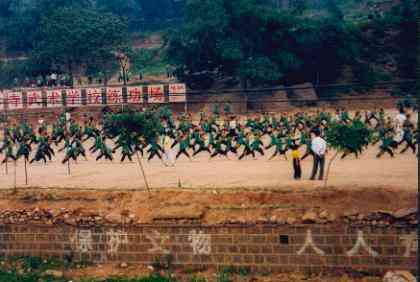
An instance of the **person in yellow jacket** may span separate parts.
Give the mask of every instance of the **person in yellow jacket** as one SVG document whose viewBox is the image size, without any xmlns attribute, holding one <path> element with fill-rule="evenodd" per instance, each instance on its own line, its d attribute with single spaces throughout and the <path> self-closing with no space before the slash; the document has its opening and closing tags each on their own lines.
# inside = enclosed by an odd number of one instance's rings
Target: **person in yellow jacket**
<svg viewBox="0 0 420 282">
<path fill-rule="evenodd" d="M 297 180 L 301 179 L 302 173 L 301 165 L 300 162 L 301 154 L 299 150 L 299 147 L 294 141 L 292 147 L 291 145 L 292 153 L 293 166 L 294 174 L 294 179 Z"/>
</svg>

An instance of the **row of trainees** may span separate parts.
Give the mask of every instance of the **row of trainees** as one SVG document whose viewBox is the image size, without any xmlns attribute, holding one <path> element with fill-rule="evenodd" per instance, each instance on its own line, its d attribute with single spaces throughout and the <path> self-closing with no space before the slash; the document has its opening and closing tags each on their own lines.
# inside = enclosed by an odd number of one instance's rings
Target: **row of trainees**
<svg viewBox="0 0 420 282">
<path fill-rule="evenodd" d="M 308 115 L 303 113 L 294 115 L 294 119 L 289 116 L 279 117 L 266 115 L 249 118 L 242 124 L 232 117 L 229 123 L 219 123 L 213 118 L 202 117 L 198 126 L 184 117 L 178 120 L 177 125 L 168 119 L 162 119 L 163 130 L 160 137 L 148 142 L 143 139 L 136 140 L 135 136 L 121 138 L 121 135 L 115 142 L 116 146 L 111 150 L 106 145 L 107 136 L 103 135 L 101 131 L 92 118 L 86 121 L 84 129 L 72 120 L 70 127 L 71 140 L 65 137 L 65 132 L 62 120 L 53 125 L 52 135 L 45 140 L 53 140 L 57 145 L 65 139 L 68 144 L 61 148 L 73 151 L 79 155 L 86 155 L 82 143 L 92 138 L 96 142 L 90 149 L 93 153 L 100 151 L 98 159 L 105 158 L 112 159 L 112 154 L 121 147 L 123 162 L 127 157 L 130 161 L 134 153 L 138 151 L 143 155 L 145 148 L 149 155 L 148 159 L 167 157 L 173 154 L 174 147 L 179 143 L 179 149 L 175 156 L 176 160 L 182 155 L 192 158 L 188 151 L 192 150 L 192 157 L 207 151 L 212 159 L 218 155 L 228 157 L 228 153 L 232 153 L 238 156 L 239 148 L 243 149 L 239 156 L 239 160 L 250 155 L 255 158 L 257 154 L 264 155 L 264 150 L 268 150 L 274 147 L 274 152 L 270 159 L 282 155 L 286 156 L 286 152 L 296 146 L 306 146 L 306 152 L 303 157 L 304 160 L 311 152 L 311 140 L 308 133 L 314 128 L 318 128 L 322 137 L 331 120 L 331 114 L 324 112 L 319 112 L 314 115 Z M 369 123 L 371 118 L 377 120 L 375 127 L 376 139 L 373 144 L 382 141 L 378 158 L 386 152 L 393 156 L 393 149 L 406 142 L 406 146 L 400 153 L 404 153 L 410 147 L 415 154 L 418 132 L 410 119 L 410 115 L 401 110 L 394 120 L 389 117 L 385 118 L 384 112 L 380 109 L 378 118 L 374 112 L 370 112 L 363 121 L 359 112 L 352 117 L 346 112 L 337 113 L 340 122 L 362 122 Z M 18 127 L 14 127 L 4 134 L 14 140 L 18 140 L 21 131 L 17 130 Z M 47 136 L 48 128 L 44 123 L 39 129 Z M 271 141 L 265 145 L 261 139 L 265 135 L 269 136 Z M 359 152 L 346 152 L 342 155 L 342 159 L 349 153 L 354 153 L 357 157 Z M 45 151 L 46 145 L 37 146 Z"/>
<path fill-rule="evenodd" d="M 174 154 L 174 150 L 175 146 L 179 145 L 174 159 L 178 159 L 182 154 L 190 159 L 203 152 L 207 152 L 211 158 L 218 156 L 223 156 L 227 158 L 229 153 L 238 156 L 240 160 L 249 155 L 255 158 L 257 154 L 264 155 L 264 151 L 274 148 L 274 152 L 270 159 L 283 155 L 287 158 L 286 154 L 288 150 L 293 150 L 294 147 L 306 146 L 306 151 L 302 159 L 304 159 L 311 154 L 311 138 L 309 138 L 309 131 L 302 128 L 298 131 L 300 137 L 296 138 L 296 135 L 286 134 L 276 129 L 272 130 L 270 129 L 265 133 L 258 132 L 254 134 L 251 130 L 245 131 L 234 129 L 227 130 L 225 129 L 216 133 L 207 133 L 200 128 L 196 128 L 187 132 L 179 131 L 174 132 L 169 130 L 155 141 L 147 143 L 142 140 L 137 144 L 128 144 L 123 140 L 117 140 L 117 147 L 112 150 L 114 153 L 117 148 L 123 147 L 123 158 L 127 157 L 130 159 L 135 151 L 139 151 L 143 154 L 145 147 L 149 155 L 148 159 L 159 158 Z M 377 137 L 373 144 L 382 140 L 381 150 L 378 154 L 378 158 L 385 152 L 389 152 L 393 157 L 393 152 L 391 148 L 395 148 L 406 142 L 406 146 L 400 153 L 404 153 L 410 146 L 415 154 L 416 148 L 416 141 L 413 137 L 413 124 L 406 121 L 404 127 L 404 133 L 399 141 L 395 141 L 395 136 L 394 131 L 390 129 L 382 128 L 377 132 Z M 266 133 L 270 138 L 270 143 L 264 144 L 262 138 Z M 97 148 L 103 147 L 101 137 L 97 137 Z M 317 128 L 321 134 L 326 131 L 324 125 Z M 349 152 L 345 152 L 341 158 L 345 158 Z M 357 157 L 359 152 L 353 152 Z M 241 155 L 238 153 L 242 149 Z"/>
</svg>

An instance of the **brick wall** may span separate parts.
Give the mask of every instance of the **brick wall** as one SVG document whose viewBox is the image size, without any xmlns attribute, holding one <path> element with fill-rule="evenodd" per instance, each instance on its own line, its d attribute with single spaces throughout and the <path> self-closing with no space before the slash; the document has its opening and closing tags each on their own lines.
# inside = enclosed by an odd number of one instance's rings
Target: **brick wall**
<svg viewBox="0 0 420 282">
<path fill-rule="evenodd" d="M 416 259 L 417 243 L 414 228 L 402 227 L 360 227 L 340 225 L 327 225 L 273 226 L 269 225 L 227 226 L 178 225 L 172 226 L 163 226 L 159 225 L 130 227 L 98 227 L 90 228 L 63 226 L 50 226 L 6 225 L 0 227 L 0 257 L 7 258 L 15 256 L 33 256 L 70 258 L 101 263 L 108 262 L 131 262 L 149 264 L 166 255 L 172 254 L 174 265 L 198 269 L 209 266 L 218 266 L 249 267 L 252 271 L 271 272 L 285 272 L 292 271 L 315 272 L 338 270 L 367 271 L 371 273 L 382 274 L 389 269 L 402 269 L 416 271 Z"/>
</svg>

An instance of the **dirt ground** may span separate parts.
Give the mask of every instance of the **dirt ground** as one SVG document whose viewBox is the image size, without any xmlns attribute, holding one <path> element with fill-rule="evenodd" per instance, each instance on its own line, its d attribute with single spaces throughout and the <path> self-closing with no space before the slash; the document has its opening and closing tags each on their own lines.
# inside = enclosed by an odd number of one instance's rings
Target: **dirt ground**
<svg viewBox="0 0 420 282">
<path fill-rule="evenodd" d="M 349 213 L 368 214 L 378 211 L 396 212 L 401 209 L 416 207 L 416 192 L 397 190 L 390 188 L 356 188 L 347 186 L 340 189 L 330 188 L 320 191 L 308 191 L 302 190 L 297 192 L 275 191 L 255 191 L 225 190 L 221 192 L 200 190 L 163 190 L 150 193 L 144 192 L 68 191 L 46 190 L 40 191 L 36 189 L 20 190 L 16 193 L 3 191 L 0 195 L 0 210 L 30 210 L 41 209 L 50 210 L 58 217 L 63 217 L 62 211 L 69 211 L 73 218 L 100 217 L 117 222 L 124 222 L 124 219 L 133 218 L 132 223 L 149 223 L 164 222 L 176 220 L 189 220 L 198 221 L 205 224 L 211 224 L 235 222 L 254 222 L 271 220 L 274 218 L 276 222 L 286 222 L 291 216 L 299 220 L 307 210 L 326 211 L 338 218 Z"/>
<path fill-rule="evenodd" d="M 322 181 L 309 181 L 313 159 L 309 157 L 302 162 L 303 179 L 298 181 L 292 179 L 292 162 L 289 154 L 287 161 L 283 156 L 269 161 L 273 151 L 266 151 L 266 156 L 258 156 L 257 160 L 250 158 L 238 161 L 236 156 L 229 155 L 230 160 L 223 158 L 210 159 L 207 153 L 202 153 L 191 161 L 182 155 L 174 167 L 165 167 L 159 159 L 154 159 L 150 162 L 142 160 L 148 183 L 152 191 L 151 195 L 145 192 L 145 184 L 137 161 L 120 163 L 120 157 L 117 153 L 113 162 L 103 161 L 95 162 L 95 156 L 88 154 L 87 160 L 82 159 L 71 163 L 71 176 L 67 172 L 67 165 L 60 164 L 64 154 L 58 153 L 53 160 L 46 165 L 39 163 L 28 165 L 28 185 L 25 185 L 24 162 L 19 160 L 16 169 L 16 184 L 14 175 L 15 171 L 14 164 L 9 162 L 7 176 L 5 164 L 0 167 L 0 210 L 32 208 L 59 209 L 64 208 L 84 214 L 90 213 L 103 215 L 112 214 L 119 216 L 125 211 L 136 216 L 136 223 L 152 222 L 156 216 L 164 217 L 164 214 L 156 215 L 157 211 L 165 211 L 167 215 L 182 213 L 200 215 L 202 223 L 212 223 L 225 222 L 230 219 L 240 221 L 254 221 L 261 217 L 285 220 L 290 215 L 299 216 L 307 209 L 316 207 L 327 210 L 337 216 L 354 209 L 361 213 L 367 213 L 379 210 L 396 210 L 415 206 L 418 183 L 418 159 L 410 150 L 402 155 L 397 153 L 394 159 L 387 155 L 377 160 L 378 146 L 370 146 L 358 160 L 353 156 L 335 160 L 332 167 L 327 189 Z M 16 185 L 19 189 L 19 193 L 15 194 L 10 193 Z M 327 159 L 331 158 L 334 152 L 329 152 Z"/>
<path fill-rule="evenodd" d="M 149 186 L 154 190 L 166 188 L 213 189 L 258 188 L 268 188 L 278 190 L 312 190 L 322 187 L 323 183 L 318 181 L 313 182 L 308 180 L 312 169 L 312 161 L 311 156 L 302 161 L 303 179 L 299 181 L 292 180 L 292 164 L 290 155 L 286 161 L 283 156 L 269 161 L 272 151 L 266 152 L 266 156 L 258 156 L 257 161 L 250 158 L 238 161 L 236 156 L 230 154 L 230 160 L 223 158 L 217 158 L 210 160 L 207 153 L 202 153 L 191 161 L 182 155 L 174 167 L 165 167 L 159 159 L 153 159 L 150 163 L 143 159 L 143 163 Z M 38 162 L 28 166 L 29 183 L 30 187 L 84 189 L 111 189 L 115 190 L 136 189 L 145 190 L 145 184 L 138 165 L 135 159 L 131 162 L 119 163 L 119 156 L 115 156 L 114 162 L 101 161 L 95 162 L 95 156 L 88 155 L 87 161 L 82 159 L 77 163 L 71 162 L 71 175 L 67 175 L 67 165 L 61 165 L 63 156 L 61 152 L 53 160 L 46 165 Z M 378 151 L 378 147 L 371 147 L 358 159 L 351 155 L 343 160 L 338 159 L 333 163 L 329 180 L 329 186 L 336 187 L 350 187 L 348 189 L 384 187 L 391 187 L 397 190 L 413 191 L 417 189 L 418 183 L 418 160 L 410 150 L 403 154 L 396 154 L 395 159 L 386 154 L 378 160 L 375 156 Z M 0 189 L 14 188 L 14 163 L 8 163 L 8 176 L 5 165 L 0 166 Z M 25 187 L 24 166 L 23 161 L 18 161 L 16 171 L 16 187 Z M 328 158 L 332 158 L 333 152 L 330 152 Z"/>
</svg>

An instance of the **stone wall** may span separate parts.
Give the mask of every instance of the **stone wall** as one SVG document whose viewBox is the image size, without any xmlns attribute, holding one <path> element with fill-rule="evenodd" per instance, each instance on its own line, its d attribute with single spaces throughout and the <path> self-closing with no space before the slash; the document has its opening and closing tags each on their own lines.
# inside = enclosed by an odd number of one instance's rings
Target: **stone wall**
<svg viewBox="0 0 420 282">
<path fill-rule="evenodd" d="M 337 224 L 327 225 L 243 225 L 209 226 L 193 225 L 148 225 L 132 227 L 89 227 L 10 225 L 0 225 L 0 258 L 8 258 L 16 256 L 36 256 L 88 261 L 100 263 L 109 262 L 118 262 L 150 264 L 168 255 L 172 255 L 174 265 L 196 269 L 221 266 L 246 267 L 255 272 L 279 272 L 300 271 L 314 273 L 333 271 L 364 271 L 375 274 L 382 274 L 389 270 L 400 269 L 416 272 L 416 259 L 417 245 L 415 229 L 408 227 L 361 227 Z"/>
</svg>

